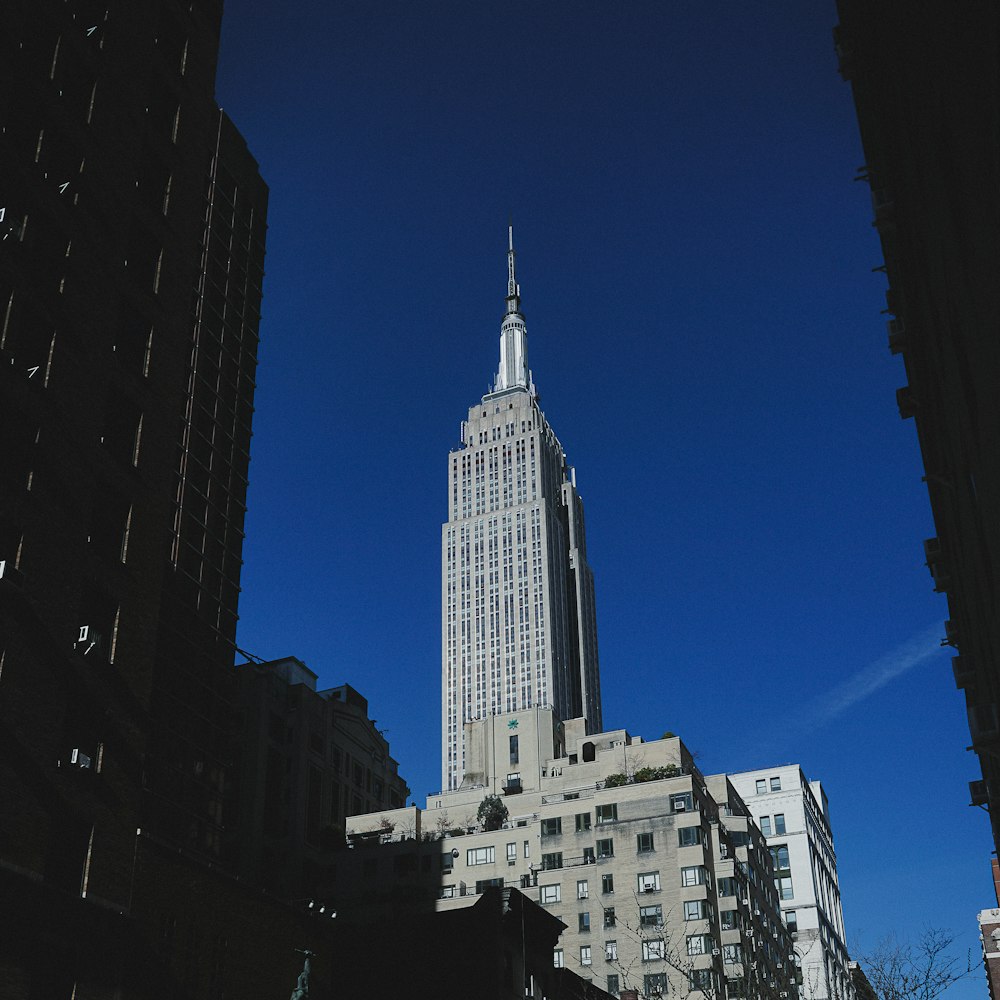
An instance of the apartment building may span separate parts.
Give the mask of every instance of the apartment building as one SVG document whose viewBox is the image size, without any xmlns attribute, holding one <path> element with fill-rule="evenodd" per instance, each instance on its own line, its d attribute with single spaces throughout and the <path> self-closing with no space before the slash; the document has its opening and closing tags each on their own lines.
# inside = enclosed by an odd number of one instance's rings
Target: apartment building
<svg viewBox="0 0 1000 1000">
<path fill-rule="evenodd" d="M 553 964 L 573 971 L 614 995 L 634 989 L 644 996 L 701 994 L 713 997 L 797 997 L 793 945 L 782 920 L 766 842 L 735 788 L 724 775 L 703 777 L 682 741 L 673 735 L 649 743 L 620 730 L 588 735 L 584 719 L 559 723 L 552 709 L 536 708 L 475 721 L 466 726 L 467 766 L 461 788 L 430 797 L 427 808 L 349 817 L 348 839 L 357 855 L 337 883 L 338 906 L 347 919 L 368 919 L 380 907 L 411 906 L 444 910 L 467 906 L 491 886 L 518 887 L 567 925 L 553 954 Z M 478 807 L 488 795 L 501 798 L 508 816 L 495 830 L 477 820 Z"/>
<path fill-rule="evenodd" d="M 807 1000 L 854 997 L 846 942 L 833 837 L 829 819 L 828 801 L 820 781 L 808 781 L 798 764 L 785 765 L 730 775 L 730 779 L 765 837 L 772 858 L 775 883 L 783 919 L 791 935 L 802 976 L 802 996 Z"/>
</svg>

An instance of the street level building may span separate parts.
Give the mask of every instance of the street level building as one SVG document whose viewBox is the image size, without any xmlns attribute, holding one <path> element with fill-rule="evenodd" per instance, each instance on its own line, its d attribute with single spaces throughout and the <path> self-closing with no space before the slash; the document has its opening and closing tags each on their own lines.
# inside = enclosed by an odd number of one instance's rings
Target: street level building
<svg viewBox="0 0 1000 1000">
<path fill-rule="evenodd" d="M 242 725 L 241 734 L 242 758 L 236 781 L 239 810 L 236 870 L 243 877 L 286 900 L 330 893 L 336 880 L 335 851 L 343 847 L 346 815 L 404 807 L 409 791 L 390 753 L 389 744 L 368 715 L 368 701 L 349 685 L 316 691 L 316 674 L 294 656 L 264 663 L 244 663 L 237 668 Z"/>
<path fill-rule="evenodd" d="M 773 876 L 784 922 L 790 932 L 802 978 L 801 995 L 805 1000 L 851 1000 L 854 993 L 845 935 L 835 853 L 827 798 L 819 781 L 808 781 L 798 765 L 791 764 L 730 775 L 730 780 L 749 809 L 765 837 L 772 860 Z"/>
<path fill-rule="evenodd" d="M 989 808 L 995 845 L 1000 849 L 1000 637 L 1000 401 L 1000 286 L 995 277 L 1000 253 L 1000 161 L 996 153 L 996 123 L 1000 115 L 1000 9 L 996 3 L 946 4 L 907 0 L 837 0 L 840 23 L 835 36 L 841 74 L 851 85 L 866 160 L 858 176 L 868 182 L 887 280 L 886 307 L 890 350 L 902 358 L 907 382 L 896 394 L 900 415 L 915 421 L 936 535 L 924 542 L 924 555 L 936 590 L 947 595 L 948 615 L 943 638 L 956 651 L 952 661 L 955 684 L 964 692 L 973 751 L 982 774 L 970 783 L 971 803 Z"/>
<path fill-rule="evenodd" d="M 429 798 L 427 810 L 411 809 L 348 818 L 348 840 L 356 859 L 337 886 L 341 910 L 362 921 L 403 906 L 448 910 L 468 906 L 491 887 L 519 888 L 567 925 L 551 957 L 555 966 L 572 970 L 614 995 L 634 989 L 644 996 L 797 997 L 793 943 L 782 920 L 767 844 L 740 796 L 726 775 L 703 777 L 678 737 L 646 742 L 622 730 L 588 734 L 585 719 L 560 722 L 553 709 L 535 707 L 466 724 L 470 768 L 463 788 Z M 489 795 L 501 796 L 508 817 L 494 830 L 477 820 L 479 805 Z"/>
<path fill-rule="evenodd" d="M 4 996 L 57 997 L 120 990 L 127 936 L 85 931 L 138 910 L 136 867 L 147 834 L 213 864 L 221 859 L 235 730 L 233 666 L 266 227 L 267 189 L 238 131 L 213 100 L 222 0 L 12 0 L 5 4 L 0 54 L 0 796 L 0 899 L 43 893 L 38 924 L 24 929 L 36 946 L 5 952 L 0 977 Z"/>
<path fill-rule="evenodd" d="M 576 489 L 575 473 L 543 412 L 528 364 L 526 327 L 515 269 L 513 238 L 509 232 L 507 296 L 499 343 L 499 367 L 491 391 L 472 407 L 461 428 L 461 443 L 449 456 L 448 521 L 442 527 L 442 789 L 453 790 L 461 786 L 467 765 L 463 726 L 469 721 L 536 707 L 554 709 L 560 720 L 583 718 L 589 731 L 601 729 L 601 708 L 593 577 L 587 561 L 583 506 Z"/>
<path fill-rule="evenodd" d="M 1000 909 L 991 908 L 979 912 L 978 917 L 985 975 L 991 1000 L 995 1000 L 1000 994 Z"/>
</svg>

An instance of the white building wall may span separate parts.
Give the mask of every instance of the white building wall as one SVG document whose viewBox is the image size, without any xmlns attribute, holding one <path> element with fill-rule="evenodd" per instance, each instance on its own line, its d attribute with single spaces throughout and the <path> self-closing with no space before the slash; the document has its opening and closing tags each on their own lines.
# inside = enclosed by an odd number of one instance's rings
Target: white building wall
<svg viewBox="0 0 1000 1000">
<path fill-rule="evenodd" d="M 775 873 L 783 915 L 793 934 L 803 980 L 801 994 L 804 1000 L 853 1000 L 854 992 L 850 976 L 833 838 L 829 821 L 828 804 L 820 782 L 808 782 L 797 763 L 730 775 L 733 785 L 743 798 L 766 837 L 769 847 L 782 865 Z"/>
</svg>

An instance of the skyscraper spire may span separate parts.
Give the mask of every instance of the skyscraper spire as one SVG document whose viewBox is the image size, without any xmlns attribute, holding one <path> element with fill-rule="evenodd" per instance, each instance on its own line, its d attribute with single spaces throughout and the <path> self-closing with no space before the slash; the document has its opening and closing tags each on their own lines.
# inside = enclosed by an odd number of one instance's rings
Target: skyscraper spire
<svg viewBox="0 0 1000 1000">
<path fill-rule="evenodd" d="M 520 387 L 535 395 L 535 389 L 527 362 L 527 346 L 526 327 L 520 304 L 520 290 L 516 278 L 512 228 L 510 223 L 508 229 L 508 282 L 505 313 L 500 334 L 500 364 L 492 392 L 498 392 Z"/>
<path fill-rule="evenodd" d="M 520 295 L 515 274 L 515 252 L 513 246 L 512 224 L 508 225 L 508 276 L 507 313 L 520 313 Z"/>
</svg>

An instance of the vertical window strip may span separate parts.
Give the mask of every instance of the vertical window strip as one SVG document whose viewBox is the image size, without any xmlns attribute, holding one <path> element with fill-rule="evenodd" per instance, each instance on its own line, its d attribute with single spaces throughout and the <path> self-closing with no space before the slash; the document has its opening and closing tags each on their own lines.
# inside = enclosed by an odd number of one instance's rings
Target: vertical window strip
<svg viewBox="0 0 1000 1000">
<path fill-rule="evenodd" d="M 87 894 L 91 865 L 94 834 L 95 829 L 92 825 L 88 840 L 88 844 L 81 878 L 80 896 L 85 898 Z"/>
<path fill-rule="evenodd" d="M 127 513 L 123 530 L 119 558 L 122 563 L 126 563 L 129 538 L 133 508 L 130 506 Z"/>
<path fill-rule="evenodd" d="M 45 371 L 43 381 L 43 386 L 48 388 L 56 342 L 57 334 L 54 330 L 51 338 L 47 357 Z"/>
</svg>

